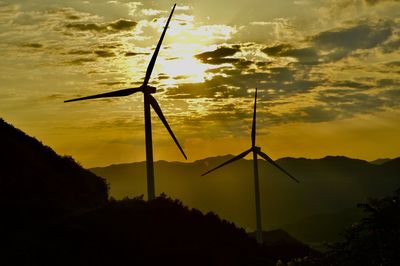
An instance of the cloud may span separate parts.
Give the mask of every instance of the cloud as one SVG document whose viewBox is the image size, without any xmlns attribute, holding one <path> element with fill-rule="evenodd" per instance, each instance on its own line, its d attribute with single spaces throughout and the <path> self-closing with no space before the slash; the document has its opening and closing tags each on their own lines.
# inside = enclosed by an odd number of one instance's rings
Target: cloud
<svg viewBox="0 0 400 266">
<path fill-rule="evenodd" d="M 195 57 L 205 63 L 211 64 L 215 64 L 232 63 L 238 61 L 238 59 L 229 57 L 229 56 L 233 56 L 235 54 L 240 51 L 240 46 L 226 47 L 222 46 L 224 47 L 220 47 L 213 51 L 206 52 L 199 54 L 195 55 Z"/>
<path fill-rule="evenodd" d="M 322 32 L 312 37 L 311 36 L 311 41 L 317 49 L 329 52 L 324 58 L 324 61 L 337 61 L 349 55 L 353 52 L 359 49 L 371 49 L 381 45 L 391 37 L 393 31 L 392 28 L 392 22 L 387 21 L 371 24 L 361 24 L 346 28 Z"/>
<path fill-rule="evenodd" d="M 369 5 L 374 5 L 384 2 L 399 2 L 400 0 L 365 0 L 365 2 Z"/>
<path fill-rule="evenodd" d="M 315 105 L 317 106 L 312 106 L 300 108 L 292 112 L 282 114 L 276 117 L 275 120 L 276 123 L 303 122 L 314 123 L 331 121 L 336 120 L 339 116 L 339 112 L 331 108 L 324 105 Z"/>
<path fill-rule="evenodd" d="M 22 44 L 21 47 L 32 48 L 42 48 L 43 46 L 42 44 L 38 43 L 24 43 L 26 44 Z"/>
<path fill-rule="evenodd" d="M 276 44 L 278 45 L 267 46 L 266 48 L 262 49 L 262 53 L 263 52 L 270 56 L 281 57 L 289 57 L 296 58 L 300 64 L 318 64 L 319 62 L 319 56 L 318 52 L 315 48 L 311 47 L 301 48 L 294 48 L 292 45 L 288 44 Z"/>
<path fill-rule="evenodd" d="M 148 55 L 151 53 L 137 52 L 125 52 L 125 54 L 123 54 L 127 57 L 139 55 Z"/>
<path fill-rule="evenodd" d="M 112 51 L 102 50 L 95 50 L 94 53 L 96 55 L 99 57 L 104 57 L 102 58 L 106 57 L 104 58 L 109 57 L 114 57 L 115 55 Z"/>
<path fill-rule="evenodd" d="M 69 64 L 76 65 L 81 65 L 85 63 L 97 61 L 96 60 L 95 58 L 78 58 L 76 59 L 75 59 L 69 62 Z"/>
<path fill-rule="evenodd" d="M 396 35 L 396 37 L 389 41 L 385 43 L 382 47 L 383 51 L 386 53 L 390 53 L 396 51 L 400 49 L 400 39 L 398 35 Z"/>
<path fill-rule="evenodd" d="M 400 61 L 391 61 L 393 62 L 389 62 L 385 64 L 386 66 L 391 67 L 400 67 Z"/>
<path fill-rule="evenodd" d="M 137 23 L 137 22 L 129 20 L 121 19 L 118 20 L 110 23 L 70 23 L 65 25 L 66 28 L 81 31 L 91 31 L 102 32 L 123 31 L 127 31 L 132 30 L 136 27 Z"/>
<path fill-rule="evenodd" d="M 279 56 L 284 52 L 290 49 L 292 49 L 292 45 L 288 44 L 278 44 L 276 45 L 268 46 L 261 51 L 271 56 Z"/>
<path fill-rule="evenodd" d="M 153 16 L 158 15 L 162 13 L 166 13 L 164 11 L 152 9 L 142 9 L 142 13 L 147 16 Z"/>
<path fill-rule="evenodd" d="M 394 26 L 394 22 L 390 21 L 381 21 L 374 23 L 358 22 L 361 24 L 321 32 L 308 38 L 299 44 L 304 47 L 297 47 L 289 43 L 280 43 L 267 46 L 260 51 L 272 57 L 288 57 L 295 58 L 299 64 L 308 65 L 315 65 L 328 62 L 336 62 L 351 55 L 360 50 L 368 50 L 378 47 L 387 53 L 398 50 L 400 44 L 400 40 L 393 38 Z"/>
<path fill-rule="evenodd" d="M 311 80 L 307 80 L 299 78 L 295 80 L 295 72 L 289 67 L 277 67 L 269 69 L 269 73 L 259 73 L 255 72 L 241 73 L 241 70 L 220 69 L 224 75 L 215 75 L 211 78 L 201 83 L 184 83 L 179 85 L 175 88 L 171 88 L 166 91 L 166 96 L 170 98 L 178 98 L 182 99 L 201 98 L 217 99 L 226 98 L 241 98 L 254 97 L 248 93 L 248 89 L 257 87 L 271 90 L 271 93 L 265 93 L 259 97 L 264 98 L 269 100 L 273 100 L 307 92 L 322 84 L 325 81 Z"/>
<path fill-rule="evenodd" d="M 380 44 L 387 40 L 391 35 L 392 31 L 390 23 L 386 22 L 387 23 L 381 23 L 374 25 L 363 24 L 348 28 L 341 29 L 337 30 L 329 31 L 322 32 L 312 37 L 312 41 L 319 47 L 326 50 L 338 48 L 349 50 L 362 49 L 367 49 L 375 47 Z"/>
<path fill-rule="evenodd" d="M 83 49 L 82 50 L 78 49 L 75 49 L 68 52 L 69 55 L 83 55 L 92 54 L 92 51 L 91 50 L 87 50 Z"/>
</svg>

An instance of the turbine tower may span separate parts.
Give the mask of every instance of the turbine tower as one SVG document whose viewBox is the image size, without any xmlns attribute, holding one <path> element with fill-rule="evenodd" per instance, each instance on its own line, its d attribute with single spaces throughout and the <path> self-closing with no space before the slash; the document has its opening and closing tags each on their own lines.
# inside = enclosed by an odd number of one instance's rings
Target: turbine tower
<svg viewBox="0 0 400 266">
<path fill-rule="evenodd" d="M 257 157 L 258 155 L 276 167 L 292 179 L 298 183 L 299 181 L 285 170 L 272 160 L 268 155 L 261 151 L 261 148 L 255 145 L 256 141 L 256 111 L 257 91 L 256 87 L 255 93 L 254 108 L 252 125 L 251 138 L 252 144 L 251 148 L 238 155 L 233 158 L 210 170 L 201 175 L 204 176 L 226 165 L 236 161 L 243 158 L 251 152 L 253 153 L 254 175 L 255 194 L 256 212 L 256 222 L 257 226 L 256 237 L 258 243 L 263 243 L 261 215 L 260 195 L 259 188 L 259 183 L 258 164 Z"/>
<path fill-rule="evenodd" d="M 148 85 L 159 51 L 170 21 L 176 6 L 175 3 L 164 28 L 159 41 L 149 63 L 143 83 L 140 87 L 123 89 L 106 93 L 99 94 L 63 101 L 68 102 L 78 101 L 101 98 L 115 97 L 128 96 L 138 92 L 142 92 L 144 96 L 144 111 L 145 131 L 146 153 L 147 182 L 148 196 L 148 200 L 151 200 L 155 198 L 154 170 L 153 161 L 152 135 L 150 106 L 152 107 L 166 128 L 186 160 L 187 158 L 182 148 L 170 127 L 160 107 L 155 98 L 151 94 L 156 93 L 156 88 Z"/>
</svg>

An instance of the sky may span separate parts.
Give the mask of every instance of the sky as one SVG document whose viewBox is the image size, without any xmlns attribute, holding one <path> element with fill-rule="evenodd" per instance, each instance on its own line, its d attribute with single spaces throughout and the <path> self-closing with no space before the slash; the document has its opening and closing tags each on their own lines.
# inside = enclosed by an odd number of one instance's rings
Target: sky
<svg viewBox="0 0 400 266">
<path fill-rule="evenodd" d="M 400 157 L 400 36 L 400 0 L 298 0 L 196 1 L 184 0 L 178 2 L 149 84 L 158 88 L 155 95 L 171 127 L 191 161 L 213 156 L 239 153 L 249 148 L 254 90 L 258 87 L 257 132 L 257 145 L 273 158 L 294 157 L 320 158 L 329 155 L 340 155 L 368 160 Z M 58 153 L 72 156 L 85 167 L 101 166 L 145 160 L 143 96 L 138 94 L 127 97 L 69 103 L 62 103 L 66 99 L 139 86 L 143 80 L 148 63 L 174 2 L 162 1 L 89 0 L 85 1 L 33 0 L 0 2 L 0 117 L 50 146 Z M 153 112 L 153 139 L 155 160 L 180 161 L 184 159 L 160 121 Z"/>
</svg>

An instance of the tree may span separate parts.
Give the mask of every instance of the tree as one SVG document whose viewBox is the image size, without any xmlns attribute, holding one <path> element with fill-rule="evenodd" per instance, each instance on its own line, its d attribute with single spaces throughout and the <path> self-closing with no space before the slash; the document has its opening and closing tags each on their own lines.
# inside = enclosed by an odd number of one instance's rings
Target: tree
<svg viewBox="0 0 400 266">
<path fill-rule="evenodd" d="M 366 203 L 359 204 L 358 207 L 362 209 L 366 216 L 362 220 L 346 230 L 344 234 L 345 240 L 341 242 L 331 245 L 326 257 L 324 265 L 378 265 L 383 266 L 400 265 L 400 188 L 393 195 L 380 199 L 371 199 Z"/>
</svg>

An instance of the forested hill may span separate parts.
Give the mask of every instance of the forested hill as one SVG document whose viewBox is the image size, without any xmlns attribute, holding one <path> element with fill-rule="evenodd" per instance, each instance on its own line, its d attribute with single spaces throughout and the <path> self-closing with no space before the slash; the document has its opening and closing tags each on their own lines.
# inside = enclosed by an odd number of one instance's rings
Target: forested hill
<svg viewBox="0 0 400 266">
<path fill-rule="evenodd" d="M 94 207 L 106 202 L 108 198 L 108 190 L 107 185 L 104 179 L 83 168 L 70 157 L 62 156 L 57 155 L 50 147 L 44 145 L 36 139 L 25 134 L 25 133 L 0 119 L 0 151 L 1 155 L 0 164 L 0 204 L 5 208 L 21 212 L 42 209 L 47 209 L 46 213 L 50 215 L 51 212 L 66 212 Z"/>
</svg>

